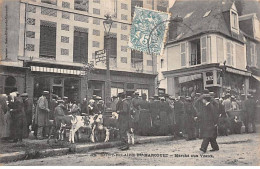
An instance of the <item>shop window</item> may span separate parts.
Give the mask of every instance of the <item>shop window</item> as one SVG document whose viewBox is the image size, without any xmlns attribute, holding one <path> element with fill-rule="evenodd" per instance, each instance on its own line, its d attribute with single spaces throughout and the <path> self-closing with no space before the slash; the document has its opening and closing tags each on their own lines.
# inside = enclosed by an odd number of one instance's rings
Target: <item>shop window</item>
<svg viewBox="0 0 260 169">
<path fill-rule="evenodd" d="M 81 63 L 84 62 L 88 62 L 88 33 L 86 32 L 74 31 L 74 40 L 73 57 L 73 62 Z"/>
<path fill-rule="evenodd" d="M 79 91 L 80 93 L 80 89 L 79 87 L 80 81 L 78 79 L 74 78 L 66 78 L 64 81 L 64 96 L 67 96 L 70 103 L 71 102 L 76 101 L 80 101 L 79 98 L 80 100 L 79 96 L 80 94 Z"/>
<path fill-rule="evenodd" d="M 55 22 L 54 24 L 50 22 L 42 21 L 40 27 L 40 57 L 46 58 L 50 58 L 55 59 L 56 57 L 56 26 Z"/>
<path fill-rule="evenodd" d="M 148 95 L 148 89 L 136 89 L 137 93 L 138 91 L 140 96 L 143 94 L 146 94 L 148 100 L 149 96 Z"/>
<path fill-rule="evenodd" d="M 124 92 L 124 90 L 125 89 L 121 88 L 112 87 L 111 90 L 111 97 L 116 96 L 118 96 L 118 93 Z"/>
<path fill-rule="evenodd" d="M 191 41 L 190 44 L 191 50 L 190 48 L 191 53 L 190 60 L 190 65 L 196 65 L 201 64 L 201 56 L 200 45 L 200 41 L 198 38 L 197 40 Z"/>
<path fill-rule="evenodd" d="M 17 91 L 16 83 L 16 79 L 12 76 L 8 76 L 5 80 L 5 94 L 8 94 L 12 92 Z"/>
<path fill-rule="evenodd" d="M 75 0 L 74 3 L 74 8 L 75 10 L 86 11 L 88 12 L 89 8 L 89 0 Z"/>
<path fill-rule="evenodd" d="M 43 91 L 50 91 L 50 78 L 48 77 L 35 77 L 34 82 L 34 98 L 39 98 L 42 94 Z"/>
</svg>

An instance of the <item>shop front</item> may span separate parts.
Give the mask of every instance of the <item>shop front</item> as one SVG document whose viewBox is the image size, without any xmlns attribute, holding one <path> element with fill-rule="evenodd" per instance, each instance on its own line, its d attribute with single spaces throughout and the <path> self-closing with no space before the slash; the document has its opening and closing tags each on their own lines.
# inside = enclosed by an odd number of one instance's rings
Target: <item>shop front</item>
<svg viewBox="0 0 260 169">
<path fill-rule="evenodd" d="M 164 75 L 167 79 L 167 91 L 169 95 L 178 96 L 189 96 L 193 97 L 197 93 L 202 93 L 203 90 L 206 89 L 215 93 L 215 97 L 220 97 L 227 92 L 231 92 L 232 95 L 239 95 L 243 93 L 247 94 L 249 87 L 249 81 L 248 77 L 250 77 L 251 73 L 247 71 L 241 70 L 236 69 L 231 67 L 225 67 L 225 71 L 223 71 L 223 67 L 220 67 L 219 64 L 209 64 L 205 65 L 202 65 L 194 67 L 180 69 L 178 70 L 167 71 L 163 72 Z"/>
</svg>

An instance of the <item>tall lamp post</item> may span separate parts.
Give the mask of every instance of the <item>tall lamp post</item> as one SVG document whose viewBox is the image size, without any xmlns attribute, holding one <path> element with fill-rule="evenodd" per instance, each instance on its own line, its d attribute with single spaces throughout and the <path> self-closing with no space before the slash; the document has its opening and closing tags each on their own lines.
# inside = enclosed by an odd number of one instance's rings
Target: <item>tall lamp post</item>
<svg viewBox="0 0 260 169">
<path fill-rule="evenodd" d="M 106 77 L 107 78 L 106 81 L 105 98 L 105 103 L 107 108 L 110 108 L 111 102 L 110 98 L 111 96 L 111 86 L 110 69 L 110 51 L 110 42 L 105 42 L 107 43 L 106 46 Z M 110 39 L 110 32 L 113 22 L 110 15 L 105 15 L 105 20 L 103 22 L 104 27 L 107 39 Z"/>
</svg>

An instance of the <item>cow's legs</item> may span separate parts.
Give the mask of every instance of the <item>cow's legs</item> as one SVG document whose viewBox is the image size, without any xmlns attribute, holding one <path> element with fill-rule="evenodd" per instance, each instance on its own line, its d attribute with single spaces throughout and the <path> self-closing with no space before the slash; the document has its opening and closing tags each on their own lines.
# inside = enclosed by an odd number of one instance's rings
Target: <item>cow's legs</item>
<svg viewBox="0 0 260 169">
<path fill-rule="evenodd" d="M 106 127 L 104 127 L 106 133 L 106 137 L 104 141 L 104 142 L 108 142 L 109 140 L 110 133 L 108 128 Z"/>
<path fill-rule="evenodd" d="M 95 140 L 94 137 L 95 139 L 95 131 L 96 125 L 94 125 L 91 132 L 90 138 L 91 142 L 93 142 L 94 144 Z"/>
</svg>

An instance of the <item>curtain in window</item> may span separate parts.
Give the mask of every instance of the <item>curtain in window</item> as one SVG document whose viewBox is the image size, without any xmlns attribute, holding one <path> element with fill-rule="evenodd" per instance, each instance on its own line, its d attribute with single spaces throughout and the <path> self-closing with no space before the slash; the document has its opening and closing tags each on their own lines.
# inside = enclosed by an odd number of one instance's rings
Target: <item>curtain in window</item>
<svg viewBox="0 0 260 169">
<path fill-rule="evenodd" d="M 40 57 L 42 57 L 55 58 L 56 56 L 56 26 L 55 26 L 51 24 L 41 24 L 40 29 Z"/>
</svg>

